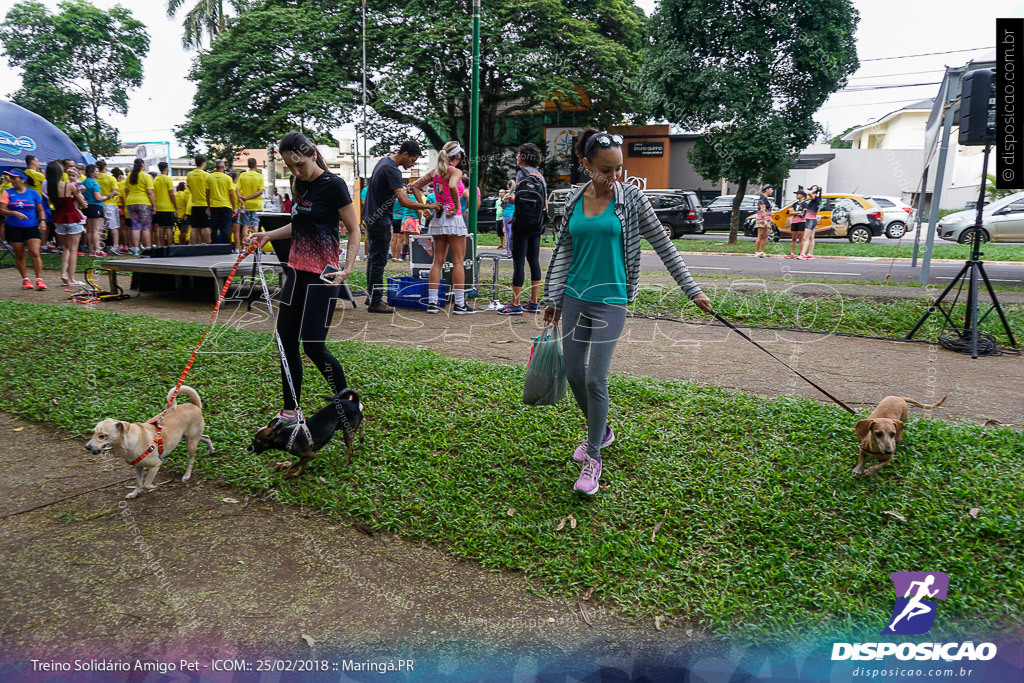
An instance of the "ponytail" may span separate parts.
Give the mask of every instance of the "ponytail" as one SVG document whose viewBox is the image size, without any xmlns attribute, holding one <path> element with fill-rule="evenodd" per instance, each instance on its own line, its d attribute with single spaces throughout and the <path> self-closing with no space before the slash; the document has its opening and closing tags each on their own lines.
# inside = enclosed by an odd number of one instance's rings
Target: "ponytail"
<svg viewBox="0 0 1024 683">
<path fill-rule="evenodd" d="M 129 177 L 129 184 L 138 185 L 138 176 L 144 165 L 144 160 L 140 158 L 136 158 L 133 163 L 133 167 Z"/>
<path fill-rule="evenodd" d="M 450 141 L 444 145 L 438 153 L 437 162 L 434 173 L 444 179 L 451 164 L 452 158 L 462 154 L 463 150 L 460 144 L 456 141 Z M 452 154 L 453 150 L 456 153 Z"/>
</svg>

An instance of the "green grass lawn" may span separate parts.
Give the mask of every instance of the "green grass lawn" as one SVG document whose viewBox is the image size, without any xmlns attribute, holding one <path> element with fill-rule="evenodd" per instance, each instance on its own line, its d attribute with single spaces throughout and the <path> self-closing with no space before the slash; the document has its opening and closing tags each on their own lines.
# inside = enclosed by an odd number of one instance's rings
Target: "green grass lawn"
<svg viewBox="0 0 1024 683">
<path fill-rule="evenodd" d="M 814 253 L 818 256 L 848 256 L 852 257 L 909 258 L 913 257 L 913 241 L 906 238 L 898 245 L 898 240 L 876 239 L 868 244 L 852 244 L 844 240 L 832 239 L 818 239 L 815 243 Z M 726 245 L 727 234 L 723 233 L 721 241 L 683 238 L 672 241 L 680 252 L 703 252 L 753 254 L 755 241 L 739 241 L 734 245 Z M 983 259 L 989 261 L 1024 261 L 1024 244 L 987 244 L 983 246 Z M 965 260 L 970 256 L 970 246 L 937 241 L 933 249 L 933 258 L 940 259 Z M 790 241 L 786 239 L 776 243 L 768 243 L 766 250 L 769 255 L 784 255 L 789 253 Z M 923 257 L 924 245 L 922 241 L 919 252 L 919 258 Z"/>
<path fill-rule="evenodd" d="M 538 589 L 569 598 L 594 587 L 594 598 L 637 617 L 674 616 L 714 632 L 784 639 L 802 633 L 878 633 L 892 609 L 891 570 L 937 570 L 951 576 L 950 593 L 932 637 L 965 629 L 1014 629 L 1024 617 L 1024 433 L 911 417 L 894 465 L 868 481 L 850 476 L 857 450 L 852 418 L 837 408 L 788 397 L 771 400 L 685 383 L 613 375 L 610 422 L 619 438 L 605 453 L 604 489 L 592 500 L 581 500 L 570 490 L 579 470 L 568 457 L 582 436 L 583 418 L 567 397 L 556 407 L 531 409 L 520 402 L 524 368 L 447 358 L 439 353 L 349 342 L 331 344 L 366 405 L 366 436 L 347 469 L 338 442 L 327 447 L 302 478 L 286 482 L 268 468 L 281 454 L 247 455 L 250 435 L 279 408 L 280 390 L 275 348 L 269 335 L 245 330 L 219 329 L 187 381 L 200 392 L 215 455 L 197 458 L 197 473 L 257 494 L 278 491 L 283 502 L 299 504 L 434 545 L 489 568 L 522 571 Z M 141 420 L 157 413 L 200 335 L 202 326 L 72 307 L 0 302 L 6 361 L 0 368 L 0 409 L 85 435 L 104 416 Z M 307 364 L 306 409 L 314 409 L 327 386 Z M 177 451 L 169 461 L 180 470 L 185 454 Z M 120 494 L 110 490 L 112 508 Z"/>
</svg>

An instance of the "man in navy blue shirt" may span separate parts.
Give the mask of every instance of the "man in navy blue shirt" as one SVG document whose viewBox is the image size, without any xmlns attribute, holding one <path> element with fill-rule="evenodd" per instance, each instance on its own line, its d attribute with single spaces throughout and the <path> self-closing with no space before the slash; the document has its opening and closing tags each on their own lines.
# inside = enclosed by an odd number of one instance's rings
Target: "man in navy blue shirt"
<svg viewBox="0 0 1024 683">
<path fill-rule="evenodd" d="M 409 198 L 401 169 L 409 169 L 415 164 L 421 153 L 420 144 L 412 139 L 402 143 L 397 152 L 380 160 L 374 170 L 368 184 L 368 190 L 362 212 L 362 217 L 367 233 L 367 284 L 370 301 L 368 311 L 372 313 L 391 313 L 395 310 L 381 300 L 384 292 L 383 277 L 390 247 L 392 232 L 392 214 L 395 202 L 406 208 L 427 211 L 432 211 L 439 207 L 438 203 L 426 204 L 419 190 L 413 190 L 418 202 Z"/>
</svg>

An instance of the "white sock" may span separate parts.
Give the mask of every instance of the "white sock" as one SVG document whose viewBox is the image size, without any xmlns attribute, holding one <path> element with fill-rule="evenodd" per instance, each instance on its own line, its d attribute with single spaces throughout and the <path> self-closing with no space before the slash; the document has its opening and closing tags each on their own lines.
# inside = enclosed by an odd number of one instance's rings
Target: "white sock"
<svg viewBox="0 0 1024 683">
<path fill-rule="evenodd" d="M 428 302 L 435 305 L 438 303 L 439 288 L 428 288 Z"/>
<path fill-rule="evenodd" d="M 455 305 L 460 307 L 465 305 L 465 291 L 462 289 L 455 289 L 454 292 L 454 297 Z"/>
</svg>

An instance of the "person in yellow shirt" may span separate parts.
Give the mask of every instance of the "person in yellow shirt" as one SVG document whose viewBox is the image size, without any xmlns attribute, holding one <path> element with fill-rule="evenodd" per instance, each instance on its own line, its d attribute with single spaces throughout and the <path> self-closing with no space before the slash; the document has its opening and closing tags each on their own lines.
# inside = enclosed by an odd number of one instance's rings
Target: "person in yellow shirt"
<svg viewBox="0 0 1024 683">
<path fill-rule="evenodd" d="M 191 207 L 190 196 L 190 192 L 184 182 L 179 182 L 176 189 L 176 212 L 178 232 L 177 244 L 189 244 L 189 222 Z"/>
<path fill-rule="evenodd" d="M 236 200 L 233 181 L 225 172 L 225 162 L 222 158 L 215 161 L 215 172 L 209 175 L 207 180 L 210 215 L 210 231 L 214 243 L 228 243 L 231 238 L 232 215 L 236 209 Z"/>
<path fill-rule="evenodd" d="M 156 228 L 156 237 L 155 241 L 158 246 L 168 246 L 173 244 L 174 225 L 177 211 L 176 200 L 173 182 L 169 175 L 169 164 L 162 161 L 157 164 L 159 172 L 154 181 L 155 205 L 154 224 Z"/>
<path fill-rule="evenodd" d="M 148 248 L 152 246 L 151 235 L 152 219 L 156 204 L 153 178 L 145 171 L 144 160 L 137 157 L 134 161 L 132 171 L 129 175 L 125 186 L 126 192 L 125 202 L 127 215 L 130 217 L 132 230 L 131 238 L 132 244 L 132 252 L 135 256 L 140 254 L 140 234 L 143 247 Z"/>
<path fill-rule="evenodd" d="M 45 181 L 45 176 L 39 169 L 39 163 L 38 158 L 34 155 L 26 155 L 25 160 L 26 165 L 25 174 L 27 177 L 26 186 L 36 190 L 44 199 L 43 205 L 46 216 L 46 222 L 40 224 L 41 242 L 42 246 L 41 253 L 51 253 L 55 250 L 48 243 L 48 235 L 51 215 L 53 207 L 46 197 L 43 191 L 43 184 Z"/>
<path fill-rule="evenodd" d="M 119 219 L 123 237 L 123 241 L 122 252 L 126 253 L 130 251 L 130 237 L 128 233 L 128 227 L 125 205 L 127 175 L 119 168 L 114 168 L 112 174 L 117 181 L 119 193 L 116 199 L 118 203 L 119 213 Z"/>
<path fill-rule="evenodd" d="M 103 228 L 106 232 L 105 242 L 109 255 L 122 255 L 119 246 L 119 230 L 120 226 L 119 209 L 119 193 L 114 191 L 119 187 L 116 178 L 107 172 L 107 162 L 101 159 L 96 162 L 97 169 L 99 173 L 96 179 L 101 189 L 101 195 L 109 197 L 103 202 L 104 220 Z"/>
<path fill-rule="evenodd" d="M 207 183 L 210 174 L 205 171 L 207 160 L 201 153 L 195 156 L 196 168 L 186 175 L 186 185 L 190 192 L 190 199 L 192 204 L 191 219 L 191 239 L 193 244 L 205 244 L 210 243 L 210 218 L 209 203 L 210 199 Z"/>
<path fill-rule="evenodd" d="M 256 170 L 257 160 L 251 157 L 248 161 L 248 170 L 242 173 L 239 178 L 240 217 L 239 222 L 241 226 L 241 244 L 244 244 L 248 235 L 257 230 L 259 222 L 257 214 L 263 207 L 263 195 L 265 191 L 265 180 L 262 173 Z"/>
</svg>

